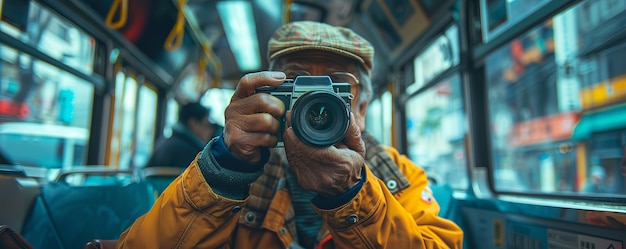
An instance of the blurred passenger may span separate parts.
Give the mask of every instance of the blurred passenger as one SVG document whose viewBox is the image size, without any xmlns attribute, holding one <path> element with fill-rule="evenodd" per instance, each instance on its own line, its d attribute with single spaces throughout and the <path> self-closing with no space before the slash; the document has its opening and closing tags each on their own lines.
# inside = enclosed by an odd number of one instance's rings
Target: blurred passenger
<svg viewBox="0 0 626 249">
<path fill-rule="evenodd" d="M 597 165 L 593 165 L 590 171 L 590 176 L 583 190 L 583 192 L 592 193 L 604 193 L 608 192 L 608 189 L 605 183 L 606 182 L 605 175 L 605 169 L 601 166 Z"/>
<path fill-rule="evenodd" d="M 209 115 L 209 109 L 198 103 L 190 103 L 184 105 L 180 108 L 178 122 L 172 127 L 172 136 L 166 139 L 161 139 L 156 145 L 153 153 L 148 161 L 146 167 L 157 166 L 172 166 L 186 168 L 214 135 L 219 128 L 216 124 L 210 122 Z"/>
<path fill-rule="evenodd" d="M 269 42 L 270 71 L 251 73 L 242 77 L 230 102 L 225 111 L 225 129 L 222 135 L 212 139 L 195 161 L 161 195 L 149 212 L 135 221 L 120 237 L 119 248 L 329 248 L 461 248 L 463 232 L 455 223 L 438 216 L 440 207 L 433 197 L 424 170 L 393 148 L 381 145 L 365 131 L 365 115 L 372 92 L 370 74 L 373 64 L 374 50 L 370 43 L 349 29 L 315 22 L 294 22 L 281 26 Z M 296 136 L 293 127 L 288 127 L 283 134 L 284 148 L 277 148 L 280 120 L 286 110 L 281 100 L 271 95 L 255 92 L 258 87 L 279 85 L 286 79 L 305 75 L 334 77 L 333 82 L 351 83 L 351 114 L 346 113 L 346 133 L 338 142 L 328 146 L 309 146 Z M 323 116 L 326 106 L 322 105 L 321 110 L 306 114 L 316 117 Z M 344 113 L 339 105 L 334 111 Z M 328 139 L 329 135 L 318 139 Z"/>
</svg>

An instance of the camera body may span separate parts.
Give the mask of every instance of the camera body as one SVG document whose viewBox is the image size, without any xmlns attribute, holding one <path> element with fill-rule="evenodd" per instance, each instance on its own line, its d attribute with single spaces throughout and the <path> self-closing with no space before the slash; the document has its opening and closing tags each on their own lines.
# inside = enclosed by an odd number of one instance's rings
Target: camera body
<svg viewBox="0 0 626 249">
<path fill-rule="evenodd" d="M 343 82 L 333 82 L 329 76 L 300 76 L 293 79 L 288 79 L 278 86 L 267 86 L 256 88 L 256 93 L 266 93 L 275 96 L 283 102 L 286 110 L 280 120 L 280 127 L 278 133 L 278 147 L 284 147 L 283 133 L 286 127 L 286 120 L 285 115 L 287 111 L 291 110 L 291 125 L 296 135 L 303 142 L 309 145 L 323 147 L 332 145 L 343 140 L 349 127 L 350 117 L 350 108 L 351 101 L 354 97 L 351 93 L 351 84 Z"/>
</svg>

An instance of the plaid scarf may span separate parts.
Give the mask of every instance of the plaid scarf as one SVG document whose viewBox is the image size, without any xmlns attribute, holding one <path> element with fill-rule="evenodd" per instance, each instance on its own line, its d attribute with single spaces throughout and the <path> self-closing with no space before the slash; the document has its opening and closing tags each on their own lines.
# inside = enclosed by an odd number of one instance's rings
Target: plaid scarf
<svg viewBox="0 0 626 249">
<path fill-rule="evenodd" d="M 288 177 L 287 174 L 288 167 L 286 157 L 283 148 L 274 148 L 272 151 L 269 161 L 264 167 L 264 173 L 256 181 L 251 184 L 250 191 L 250 198 L 240 217 L 239 223 L 258 228 L 262 226 L 265 217 L 275 193 L 280 190 L 287 187 L 290 189 L 292 200 L 303 202 L 309 195 L 301 195 L 303 190 L 292 183 L 290 185 L 287 181 L 295 181 L 295 177 Z M 362 138 L 365 143 L 366 151 L 365 160 L 366 164 L 373 174 L 386 183 L 387 186 L 391 193 L 395 193 L 409 186 L 409 182 L 399 169 L 393 160 L 386 152 L 383 146 L 373 137 L 364 131 L 362 134 Z M 302 205 L 299 203 L 290 207 L 285 214 L 285 227 L 293 236 L 295 241 L 298 241 L 298 230 L 296 226 L 295 214 L 306 216 L 298 219 L 306 222 L 313 220 L 309 216 L 315 215 L 319 217 L 313 209 L 309 199 L 308 205 Z M 246 221 L 245 215 L 249 213 L 255 214 L 255 219 L 252 221 Z M 318 234 L 318 241 L 322 235 L 327 233 L 326 229 L 321 229 Z M 310 229 L 306 229 L 302 228 L 303 232 L 300 233 L 310 234 Z M 319 229 L 314 222 L 315 229 Z M 298 211 L 293 211 L 296 206 Z M 294 199 L 294 194 L 298 195 Z"/>
</svg>

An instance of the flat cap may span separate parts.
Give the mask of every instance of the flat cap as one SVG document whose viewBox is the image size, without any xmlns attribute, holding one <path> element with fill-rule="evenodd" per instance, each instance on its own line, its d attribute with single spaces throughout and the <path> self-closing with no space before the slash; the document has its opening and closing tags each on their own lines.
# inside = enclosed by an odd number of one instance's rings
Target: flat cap
<svg viewBox="0 0 626 249">
<path fill-rule="evenodd" d="M 362 64 L 367 72 L 371 71 L 373 64 L 374 49 L 368 41 L 348 28 L 332 26 L 324 23 L 309 21 L 300 21 L 285 24 L 280 27 L 269 40 L 268 47 L 268 58 L 270 61 L 287 54 L 304 50 L 321 50 L 335 53 L 355 60 Z"/>
</svg>

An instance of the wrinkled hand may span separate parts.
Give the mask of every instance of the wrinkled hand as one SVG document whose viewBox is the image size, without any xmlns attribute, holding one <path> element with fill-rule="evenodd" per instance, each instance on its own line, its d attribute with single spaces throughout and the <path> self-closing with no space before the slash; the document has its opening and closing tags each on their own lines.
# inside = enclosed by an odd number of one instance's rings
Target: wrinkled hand
<svg viewBox="0 0 626 249">
<path fill-rule="evenodd" d="M 289 165 L 297 180 L 302 188 L 313 191 L 325 197 L 330 197 L 338 195 L 345 192 L 354 186 L 359 182 L 361 174 L 361 170 L 364 165 L 365 146 L 361 136 L 361 132 L 355 121 L 354 115 L 351 112 L 350 119 L 350 125 L 345 138 L 342 142 L 333 146 L 325 147 L 314 147 L 306 145 L 299 140 L 291 127 L 285 130 L 284 141 L 286 154 Z"/>
<path fill-rule="evenodd" d="M 280 72 L 260 72 L 248 74 L 241 78 L 229 105 L 225 108 L 225 125 L 223 134 L 225 144 L 231 152 L 240 159 L 248 162 L 252 164 L 259 162 L 261 158 L 261 147 L 275 147 L 277 143 L 277 133 L 280 127 L 279 120 L 285 110 L 284 104 L 276 97 L 264 93 L 256 94 L 255 89 L 262 86 L 275 86 L 281 84 L 286 77 L 284 73 Z"/>
</svg>

